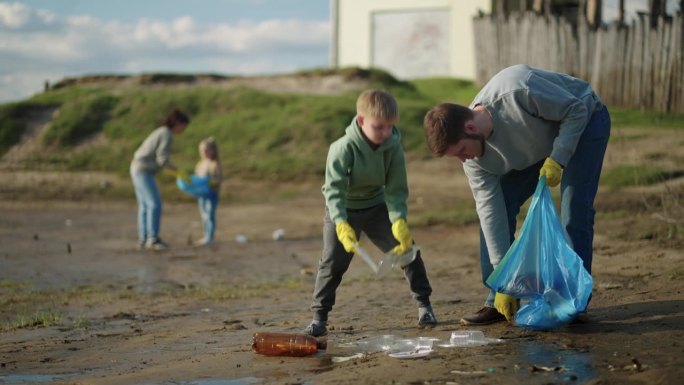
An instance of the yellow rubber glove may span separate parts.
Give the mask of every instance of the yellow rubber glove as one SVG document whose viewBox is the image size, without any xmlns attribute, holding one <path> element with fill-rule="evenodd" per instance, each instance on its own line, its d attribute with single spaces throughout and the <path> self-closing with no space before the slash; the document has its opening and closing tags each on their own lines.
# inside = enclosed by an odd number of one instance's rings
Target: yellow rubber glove
<svg viewBox="0 0 684 385">
<path fill-rule="evenodd" d="M 183 170 L 177 170 L 176 175 L 178 179 L 182 179 L 186 184 L 190 184 L 191 182 L 190 178 L 187 172 Z"/>
<path fill-rule="evenodd" d="M 354 230 L 347 221 L 342 221 L 336 225 L 336 230 L 337 236 L 346 251 L 350 253 L 354 252 L 355 246 L 359 244 Z"/>
<path fill-rule="evenodd" d="M 411 249 L 413 243 L 413 239 L 412 237 L 405 219 L 399 219 L 393 223 L 392 228 L 392 232 L 395 238 L 399 243 L 392 251 L 395 255 L 402 255 Z"/>
<path fill-rule="evenodd" d="M 515 297 L 505 294 L 497 292 L 495 298 L 494 302 L 494 306 L 498 312 L 505 316 L 510 323 L 514 318 L 515 314 L 518 310 L 519 305 L 517 300 Z"/>
<path fill-rule="evenodd" d="M 550 157 L 547 157 L 540 171 L 540 179 L 542 176 L 546 176 L 546 180 L 549 187 L 555 187 L 560 183 L 562 174 L 562 166 Z"/>
</svg>

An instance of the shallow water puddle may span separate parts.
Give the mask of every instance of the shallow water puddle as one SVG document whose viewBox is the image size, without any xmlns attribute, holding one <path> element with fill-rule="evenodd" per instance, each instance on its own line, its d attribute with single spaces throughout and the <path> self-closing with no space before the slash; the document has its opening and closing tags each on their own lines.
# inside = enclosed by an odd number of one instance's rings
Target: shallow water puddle
<svg viewBox="0 0 684 385">
<path fill-rule="evenodd" d="M 520 368 L 518 373 L 530 376 L 540 375 L 549 377 L 556 381 L 581 383 L 596 378 L 597 374 L 593 364 L 594 359 L 590 352 L 562 348 L 554 345 L 537 341 L 532 342 L 526 342 L 519 344 L 519 353 L 518 358 L 526 364 Z"/>
<path fill-rule="evenodd" d="M 166 382 L 156 385 L 167 385 L 165 384 L 174 385 L 246 385 L 255 384 L 261 382 L 261 380 L 257 378 L 253 377 L 244 377 L 246 378 L 234 379 L 206 379 L 190 380 L 176 381 Z"/>
<path fill-rule="evenodd" d="M 0 384 L 19 385 L 28 384 L 43 383 L 47 383 L 55 381 L 63 380 L 71 376 L 69 375 L 43 375 L 29 374 L 27 375 L 10 375 L 0 376 Z"/>
<path fill-rule="evenodd" d="M 43 383 L 49 383 L 55 381 L 63 381 L 75 375 L 73 374 L 64 374 L 60 375 L 10 375 L 0 376 L 0 384 L 15 385 L 19 385 Z M 203 379 L 191 380 L 173 381 L 156 384 L 139 384 L 142 385 L 225 385 L 248 385 L 260 383 L 261 379 L 253 377 L 244 377 L 246 378 L 234 379 Z"/>
</svg>

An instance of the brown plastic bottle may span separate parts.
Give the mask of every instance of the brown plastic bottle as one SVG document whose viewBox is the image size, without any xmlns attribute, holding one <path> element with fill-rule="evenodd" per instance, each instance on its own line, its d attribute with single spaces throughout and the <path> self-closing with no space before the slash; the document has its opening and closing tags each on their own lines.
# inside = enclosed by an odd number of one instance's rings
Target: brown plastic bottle
<svg viewBox="0 0 684 385">
<path fill-rule="evenodd" d="M 252 350 L 257 353 L 269 356 L 288 356 L 301 357 L 315 354 L 319 350 L 325 350 L 328 343 L 324 340 L 320 341 L 313 337 L 305 334 L 291 333 L 257 332 L 253 336 Z"/>
</svg>

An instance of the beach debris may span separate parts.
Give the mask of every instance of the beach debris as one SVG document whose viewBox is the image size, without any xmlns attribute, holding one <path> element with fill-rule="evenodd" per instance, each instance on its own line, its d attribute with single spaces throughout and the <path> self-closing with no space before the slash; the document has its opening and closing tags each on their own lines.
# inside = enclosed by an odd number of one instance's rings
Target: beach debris
<svg viewBox="0 0 684 385">
<path fill-rule="evenodd" d="M 536 365 L 532 365 L 530 368 L 531 372 L 559 372 L 564 370 L 565 369 L 561 366 L 552 367 Z"/>
<path fill-rule="evenodd" d="M 422 347 L 417 347 L 411 351 L 407 351 L 392 353 L 389 354 L 390 357 L 402 359 L 416 358 L 420 358 L 425 357 L 430 354 L 433 350 L 432 348 Z"/>
<path fill-rule="evenodd" d="M 428 356 L 433 350 L 433 343 L 440 339 L 432 337 L 403 338 L 392 335 L 381 335 L 383 336 L 370 337 L 357 342 L 357 346 L 361 348 L 362 352 L 366 353 L 379 352 L 386 352 L 390 357 L 403 359 L 408 358 L 418 358 Z"/>
<path fill-rule="evenodd" d="M 272 237 L 274 241 L 278 241 L 284 239 L 285 237 L 285 230 L 281 228 L 280 228 L 273 231 Z"/>
<path fill-rule="evenodd" d="M 464 330 L 462 331 L 456 331 L 452 332 L 448 343 L 437 345 L 440 347 L 468 347 L 481 346 L 490 344 L 503 342 L 503 339 L 492 338 L 486 337 L 482 331 L 476 330 Z"/>
<path fill-rule="evenodd" d="M 352 360 L 363 358 L 365 355 L 365 353 L 356 353 L 358 354 L 350 355 L 351 356 L 333 357 L 331 359 L 333 363 L 339 363 Z"/>
</svg>

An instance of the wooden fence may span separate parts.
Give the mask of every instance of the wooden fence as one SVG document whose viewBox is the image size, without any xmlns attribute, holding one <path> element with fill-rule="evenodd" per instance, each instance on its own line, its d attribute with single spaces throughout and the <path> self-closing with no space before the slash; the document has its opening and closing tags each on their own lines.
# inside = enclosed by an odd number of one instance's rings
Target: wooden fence
<svg viewBox="0 0 684 385">
<path fill-rule="evenodd" d="M 684 59 L 683 22 L 681 14 L 666 20 L 660 17 L 656 27 L 651 28 L 649 17 L 642 17 L 629 26 L 612 25 L 605 29 L 592 30 L 581 23 L 575 27 L 567 20 L 556 17 L 547 17 L 528 12 L 502 19 L 495 16 L 485 16 L 474 19 L 477 76 L 476 81 L 481 85 L 502 68 L 521 63 L 550 70 L 564 72 L 589 81 L 600 97 L 609 105 L 653 110 L 672 113 L 684 113 Z"/>
</svg>

